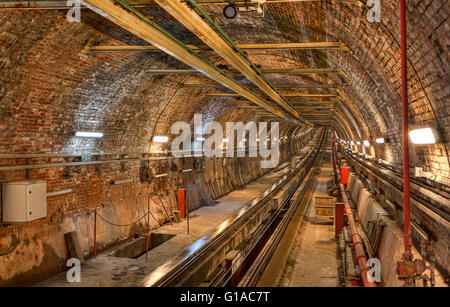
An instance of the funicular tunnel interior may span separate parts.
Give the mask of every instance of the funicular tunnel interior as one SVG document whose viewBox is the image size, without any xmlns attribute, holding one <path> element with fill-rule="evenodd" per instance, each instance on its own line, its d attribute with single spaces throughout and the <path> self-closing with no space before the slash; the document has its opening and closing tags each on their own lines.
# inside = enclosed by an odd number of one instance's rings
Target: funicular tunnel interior
<svg viewBox="0 0 450 307">
<path fill-rule="evenodd" d="M 444 0 L 402 0 L 396 1 L 322 0 L 90 0 L 76 1 L 40 0 L 33 1 L 0 0 L 0 286 L 82 286 L 301 287 L 305 286 L 348 287 L 448 287 L 449 277 L 450 186 L 449 155 L 450 123 L 450 88 L 448 54 L 450 5 Z"/>
</svg>

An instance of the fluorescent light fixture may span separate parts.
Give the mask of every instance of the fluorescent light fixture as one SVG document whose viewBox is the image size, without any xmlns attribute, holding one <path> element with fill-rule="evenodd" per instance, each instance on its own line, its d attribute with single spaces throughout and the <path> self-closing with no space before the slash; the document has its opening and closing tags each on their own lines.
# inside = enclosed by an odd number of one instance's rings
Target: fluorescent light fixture
<svg viewBox="0 0 450 307">
<path fill-rule="evenodd" d="M 418 129 L 410 131 L 409 133 L 411 141 L 414 144 L 432 144 L 436 143 L 436 138 L 431 128 L 424 128 L 422 129 Z"/>
<path fill-rule="evenodd" d="M 365 140 L 363 143 L 365 147 L 370 147 L 370 144 L 368 140 Z"/>
<path fill-rule="evenodd" d="M 377 138 L 376 141 L 376 143 L 381 144 L 385 143 L 385 139 L 383 138 Z"/>
<path fill-rule="evenodd" d="M 357 145 L 361 145 L 361 142 L 357 141 L 357 143 L 356 141 Z"/>
<path fill-rule="evenodd" d="M 229 139 L 228 138 L 224 138 L 222 141 L 225 143 L 228 143 L 229 141 Z"/>
<path fill-rule="evenodd" d="M 153 138 L 153 142 L 162 143 L 164 143 L 168 142 L 168 137 L 166 136 L 154 136 Z"/>
<path fill-rule="evenodd" d="M 80 137 L 100 138 L 104 136 L 105 135 L 101 132 L 91 132 L 81 131 L 77 131 L 76 133 L 75 131 L 75 136 Z"/>
<path fill-rule="evenodd" d="M 204 141 L 207 140 L 203 137 L 197 137 L 196 140 L 199 141 Z"/>
</svg>

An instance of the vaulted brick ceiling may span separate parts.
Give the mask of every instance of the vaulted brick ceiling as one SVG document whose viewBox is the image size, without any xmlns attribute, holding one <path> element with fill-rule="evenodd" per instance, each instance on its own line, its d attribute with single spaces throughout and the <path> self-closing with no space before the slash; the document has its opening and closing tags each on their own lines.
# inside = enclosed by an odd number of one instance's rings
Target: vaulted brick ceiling
<svg viewBox="0 0 450 307">
<path fill-rule="evenodd" d="M 83 148 L 108 152 L 143 152 L 149 150 L 151 135 L 167 134 L 172 123 L 182 120 L 191 121 L 194 113 L 203 113 L 205 117 L 222 121 L 255 119 L 255 115 L 248 109 L 223 108 L 224 98 L 206 98 L 201 95 L 216 90 L 179 87 L 183 83 L 209 83 L 206 77 L 177 75 L 147 75 L 144 70 L 154 68 L 186 68 L 183 64 L 161 52 L 113 53 L 82 54 L 82 50 L 88 42 L 105 45 L 120 44 L 147 44 L 93 12 L 82 10 L 82 23 L 67 23 L 64 11 L 0 11 L 0 153 L 22 153 L 67 152 L 79 146 L 71 136 L 73 131 L 83 129 L 94 129 L 106 132 L 104 140 L 84 141 Z M 349 136 L 355 141 L 390 136 L 391 144 L 375 145 L 375 156 L 401 164 L 400 71 L 400 58 L 398 12 L 397 1 L 382 1 L 382 23 L 369 23 L 366 19 L 367 7 L 342 3 L 289 3 L 268 5 L 263 19 L 254 13 L 242 13 L 234 20 L 225 20 L 219 6 L 206 6 L 205 9 L 236 43 L 256 43 L 318 41 L 343 41 L 352 52 L 330 51 L 259 51 L 249 52 L 250 59 L 264 68 L 338 67 L 346 73 L 345 81 L 333 75 L 317 75 L 303 76 L 273 75 L 269 77 L 274 83 L 315 82 L 343 84 L 338 91 L 343 101 L 338 107 L 339 117 Z M 410 127 L 425 125 L 438 126 L 446 144 L 411 148 L 412 165 L 426 166 L 432 171 L 448 176 L 448 140 L 450 136 L 449 97 L 450 89 L 448 60 L 446 54 L 449 29 L 447 19 L 449 7 L 446 0 L 410 0 L 408 4 L 409 81 Z M 186 43 L 201 44 L 200 40 L 182 26 L 160 8 L 152 6 L 141 11 Z M 210 51 L 204 54 L 216 64 L 227 65 L 224 61 Z M 319 94 L 329 90 L 316 90 Z"/>
</svg>

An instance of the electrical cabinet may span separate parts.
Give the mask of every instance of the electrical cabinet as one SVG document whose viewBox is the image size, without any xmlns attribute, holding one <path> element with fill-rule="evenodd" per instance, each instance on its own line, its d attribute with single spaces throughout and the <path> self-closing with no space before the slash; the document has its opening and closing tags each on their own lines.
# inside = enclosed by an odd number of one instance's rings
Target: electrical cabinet
<svg viewBox="0 0 450 307">
<path fill-rule="evenodd" d="M 46 180 L 25 180 L 23 181 L 18 181 L 2 183 L 2 219 L 4 223 L 23 223 L 38 219 L 45 218 L 47 214 Z"/>
</svg>

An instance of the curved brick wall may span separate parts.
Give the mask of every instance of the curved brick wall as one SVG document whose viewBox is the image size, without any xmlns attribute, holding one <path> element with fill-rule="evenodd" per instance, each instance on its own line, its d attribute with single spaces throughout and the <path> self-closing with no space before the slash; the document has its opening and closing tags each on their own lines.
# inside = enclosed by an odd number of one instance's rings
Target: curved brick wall
<svg viewBox="0 0 450 307">
<path fill-rule="evenodd" d="M 82 50 L 89 42 L 102 45 L 145 43 L 91 11 L 82 10 L 82 23 L 67 23 L 64 11 L 1 11 L 0 17 L 0 154 L 69 154 L 75 152 L 104 153 L 100 156 L 93 156 L 92 160 L 108 160 L 129 157 L 147 157 L 152 147 L 152 135 L 166 135 L 175 121 L 192 122 L 194 113 L 202 113 L 206 119 L 219 121 L 260 120 L 247 109 L 223 108 L 226 98 L 206 98 L 201 95 L 217 90 L 179 87 L 183 83 L 209 83 L 206 77 L 177 75 L 164 76 L 146 74 L 145 69 L 186 68 L 183 64 L 160 52 L 153 53 L 137 52 L 83 54 Z M 367 7 L 342 3 L 274 4 L 267 7 L 264 19 L 252 13 L 242 14 L 234 20 L 223 19 L 220 7 L 209 6 L 205 8 L 237 43 L 251 43 L 315 41 L 343 41 L 352 52 L 307 50 L 303 51 L 266 51 L 248 52 L 251 60 L 265 68 L 340 67 L 346 75 L 345 80 L 333 75 L 271 75 L 271 81 L 282 83 L 305 82 L 342 84 L 338 118 L 343 125 L 336 128 L 341 135 L 347 134 L 356 140 L 375 139 L 381 136 L 389 136 L 392 143 L 374 146 L 372 154 L 401 166 L 400 93 L 400 57 L 397 1 L 382 1 L 382 22 L 370 24 L 365 18 Z M 72 187 L 73 193 L 49 199 L 49 214 L 47 219 L 18 226 L 0 226 L 0 250 L 10 242 L 12 233 L 21 235 L 22 241 L 14 253 L 4 257 L 0 263 L 0 284 L 40 279 L 61 269 L 65 255 L 61 234 L 75 227 L 80 219 L 88 225 L 78 231 L 89 234 L 92 207 L 111 206 L 112 215 L 125 222 L 138 215 L 138 211 L 129 214 L 127 208 L 145 208 L 146 198 L 156 184 L 162 190 L 179 184 L 199 186 L 190 196 L 198 200 L 193 206 L 203 205 L 262 174 L 255 159 L 212 159 L 204 162 L 208 169 L 194 174 L 185 174 L 181 180 L 175 173 L 150 185 L 139 181 L 139 170 L 145 162 L 136 161 L 90 166 L 50 168 L 27 171 L 0 171 L 0 182 L 30 178 L 47 180 L 49 192 Z M 445 142 L 431 146 L 411 146 L 411 166 L 419 166 L 445 177 L 449 176 L 448 140 L 450 136 L 448 97 L 450 90 L 446 52 L 448 6 L 444 0 L 408 1 L 410 126 L 435 125 L 441 130 Z M 202 44 L 197 38 L 157 7 L 150 7 L 144 12 L 187 44 Z M 41 158 L 1 158 L 0 166 L 80 161 L 80 157 L 45 157 Z M 133 229 L 109 235 L 99 241 L 99 249 L 105 248 L 133 234 Z M 106 134 L 102 139 L 80 141 L 72 136 L 77 130 L 99 130 Z M 286 159 L 309 139 L 309 135 L 297 141 L 294 148 L 282 148 L 282 158 Z M 281 135 L 293 136 L 299 130 L 281 123 Z M 158 173 L 167 171 L 167 162 L 149 162 Z M 132 177 L 133 183 L 112 187 L 110 181 Z M 204 53 L 212 62 L 228 67 L 224 61 L 212 53 Z M 185 159 L 185 168 L 192 167 L 192 159 Z M 21 264 L 11 271 L 11 261 Z M 310 90 L 316 93 L 324 93 L 328 90 Z"/>
</svg>

